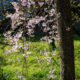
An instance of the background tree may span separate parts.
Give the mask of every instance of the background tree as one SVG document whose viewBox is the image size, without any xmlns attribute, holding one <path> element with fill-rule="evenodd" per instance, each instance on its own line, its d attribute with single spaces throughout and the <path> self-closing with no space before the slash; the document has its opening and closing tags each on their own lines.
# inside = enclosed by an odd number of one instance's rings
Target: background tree
<svg viewBox="0 0 80 80">
<path fill-rule="evenodd" d="M 60 64 L 61 69 L 60 74 L 61 74 L 61 78 L 59 79 L 64 80 L 75 80 L 75 75 L 74 60 L 74 52 L 73 37 L 73 30 L 71 26 L 72 24 L 71 17 L 71 13 L 70 0 L 55 0 L 56 8 L 57 16 L 58 30 L 60 39 L 59 40 L 60 51 L 60 55 L 61 65 Z"/>
</svg>

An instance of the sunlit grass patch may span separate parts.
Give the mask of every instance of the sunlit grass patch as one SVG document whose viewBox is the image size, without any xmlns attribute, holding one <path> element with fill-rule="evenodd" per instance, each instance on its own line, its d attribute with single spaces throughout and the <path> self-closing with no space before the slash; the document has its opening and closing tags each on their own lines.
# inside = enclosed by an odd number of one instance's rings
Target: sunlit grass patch
<svg viewBox="0 0 80 80">
<path fill-rule="evenodd" d="M 22 75 L 23 74 L 25 74 L 26 79 L 33 80 L 59 80 L 60 76 L 60 66 L 59 51 L 58 43 L 59 42 L 55 41 L 56 47 L 56 54 L 54 55 L 52 55 L 54 51 L 46 41 L 41 42 L 37 41 L 38 42 L 30 42 L 29 49 L 24 52 L 30 52 L 32 53 L 27 56 L 29 57 L 26 57 L 26 61 L 25 63 L 22 49 L 21 47 L 18 51 L 19 52 L 13 52 L 7 55 L 4 55 L 6 51 L 12 48 L 12 46 L 6 45 L 7 46 L 3 47 L 5 45 L 0 44 L 0 58 L 4 60 L 2 60 L 3 63 L 1 68 L 3 71 L 4 78 L 8 79 L 9 80 L 20 80 L 17 74 L 18 72 Z M 80 75 L 79 76 L 80 72 L 80 67 L 79 69 L 80 62 L 79 64 L 80 58 L 80 54 L 79 56 L 80 50 L 79 52 L 80 48 L 79 50 L 80 46 L 80 41 L 78 40 L 74 40 L 75 56 L 75 68 L 76 76 L 76 80 L 79 79 Z M 49 72 L 52 67 L 55 71 L 53 74 L 55 76 L 57 77 L 54 79 L 50 79 L 48 78 Z M 43 54 L 44 52 L 45 49 L 47 52 L 51 52 L 47 55 L 49 56 L 47 56 Z M 51 58 L 52 62 L 50 63 L 48 63 L 50 57 L 53 57 Z M 28 43 L 26 40 L 25 43 Z M 47 59 L 45 58 L 48 57 Z"/>
</svg>

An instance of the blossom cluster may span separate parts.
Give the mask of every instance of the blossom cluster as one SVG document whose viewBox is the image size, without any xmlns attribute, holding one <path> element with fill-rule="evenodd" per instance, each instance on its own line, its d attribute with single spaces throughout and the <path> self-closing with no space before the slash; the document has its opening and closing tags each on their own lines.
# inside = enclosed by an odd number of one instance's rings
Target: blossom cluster
<svg viewBox="0 0 80 80">
<path fill-rule="evenodd" d="M 19 29 L 23 28 L 22 29 L 22 31 L 24 26 L 25 31 L 22 32 L 26 32 L 27 35 L 31 36 L 35 36 L 34 33 L 36 33 L 35 30 L 36 25 L 38 24 L 37 28 L 38 26 L 48 38 L 45 38 L 45 36 L 41 39 L 42 41 L 44 37 L 46 41 L 47 39 L 49 43 L 51 39 L 53 42 L 53 39 L 59 40 L 56 38 L 58 38 L 57 33 L 57 27 L 56 20 L 55 16 L 56 18 L 55 9 L 54 0 L 38 0 L 40 1 L 36 0 L 27 0 L 29 1 L 25 0 L 22 0 L 17 3 L 15 2 L 12 2 L 12 4 L 14 7 L 16 11 L 14 14 L 10 14 L 8 13 L 7 12 L 6 17 L 10 17 L 12 20 L 12 30 L 16 31 L 15 30 L 18 26 L 22 27 L 20 28 Z"/>
</svg>

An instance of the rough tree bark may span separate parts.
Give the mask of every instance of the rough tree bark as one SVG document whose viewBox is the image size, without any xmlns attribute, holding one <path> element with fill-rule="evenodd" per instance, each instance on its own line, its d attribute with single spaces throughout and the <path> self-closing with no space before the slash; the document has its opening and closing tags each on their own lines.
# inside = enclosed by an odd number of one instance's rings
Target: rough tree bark
<svg viewBox="0 0 80 80">
<path fill-rule="evenodd" d="M 74 59 L 74 51 L 73 36 L 73 30 L 71 26 L 72 25 L 71 16 L 71 15 L 70 0 L 55 0 L 55 4 L 56 8 L 57 19 L 58 31 L 60 39 L 59 38 L 60 53 L 60 62 L 61 60 L 60 66 L 60 70 L 61 68 L 60 73 L 60 80 L 75 80 L 75 74 Z"/>
</svg>

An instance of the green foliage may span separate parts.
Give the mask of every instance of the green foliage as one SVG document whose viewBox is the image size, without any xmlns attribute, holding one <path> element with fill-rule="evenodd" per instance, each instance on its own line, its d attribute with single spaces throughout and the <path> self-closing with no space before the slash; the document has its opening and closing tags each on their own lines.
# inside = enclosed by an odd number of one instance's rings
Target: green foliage
<svg viewBox="0 0 80 80">
<path fill-rule="evenodd" d="M 72 14 L 73 21 L 74 20 L 76 21 L 73 23 L 80 22 L 80 0 L 71 0 L 71 4 Z"/>
</svg>

